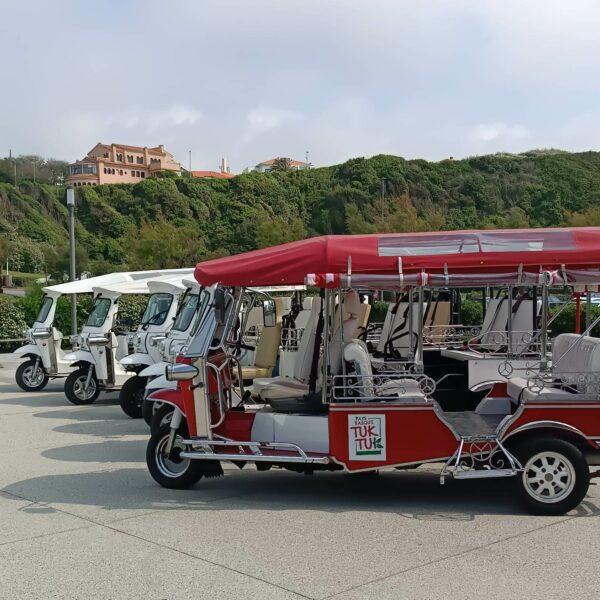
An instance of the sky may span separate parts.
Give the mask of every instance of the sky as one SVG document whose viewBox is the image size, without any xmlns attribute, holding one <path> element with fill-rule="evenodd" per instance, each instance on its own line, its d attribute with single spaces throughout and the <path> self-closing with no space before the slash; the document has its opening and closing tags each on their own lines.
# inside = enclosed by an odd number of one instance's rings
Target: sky
<svg viewBox="0 0 600 600">
<path fill-rule="evenodd" d="M 557 148 L 574 151 L 600 148 L 600 34 L 600 3 L 595 0 L 173 0 L 105 0 L 99 3 L 80 0 L 0 0 L 0 48 L 3 58 L 0 74 L 0 155 L 37 154 L 71 161 L 81 158 L 98 142 L 154 146 L 163 143 L 187 168 L 190 149 L 193 169 L 217 169 L 221 157 L 227 157 L 233 173 L 278 155 L 304 160 L 307 153 L 314 166 L 334 164 L 355 157 L 384 153 L 431 160 L 500 152 L 519 152 L 535 148 Z"/>
</svg>

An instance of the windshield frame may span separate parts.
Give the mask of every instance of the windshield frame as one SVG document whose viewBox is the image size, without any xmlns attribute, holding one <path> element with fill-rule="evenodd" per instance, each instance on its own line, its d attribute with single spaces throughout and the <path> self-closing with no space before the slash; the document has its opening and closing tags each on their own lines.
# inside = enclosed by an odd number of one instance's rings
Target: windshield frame
<svg viewBox="0 0 600 600">
<path fill-rule="evenodd" d="M 44 323 L 46 320 L 49 314 L 55 300 L 52 296 L 45 295 L 43 299 L 37 316 L 35 322 L 38 323 Z"/>
<path fill-rule="evenodd" d="M 112 300 L 107 297 L 97 296 L 93 301 L 92 307 L 86 321 L 86 327 L 94 327 L 98 328 L 103 326 L 105 323 L 111 308 L 112 304 Z M 96 322 L 98 323 L 91 322 L 92 317 L 96 317 L 97 314 L 100 315 L 102 314 L 98 308 L 106 306 L 106 308 L 102 321 Z"/>
<path fill-rule="evenodd" d="M 141 327 L 160 326 L 164 324 L 169 314 L 174 298 L 173 294 L 166 292 L 156 292 L 151 295 L 148 301 L 141 320 Z M 169 305 L 166 310 L 157 312 L 150 316 L 147 315 L 148 311 L 156 306 L 156 302 L 164 299 L 169 299 Z M 162 314 L 161 320 L 154 321 L 154 319 L 158 314 Z"/>
<path fill-rule="evenodd" d="M 185 332 L 189 329 L 192 322 L 200 304 L 200 294 L 188 294 L 180 308 L 173 324 L 172 331 Z M 192 310 L 190 306 L 195 299 L 195 303 Z M 183 320 L 185 314 L 185 321 Z"/>
</svg>

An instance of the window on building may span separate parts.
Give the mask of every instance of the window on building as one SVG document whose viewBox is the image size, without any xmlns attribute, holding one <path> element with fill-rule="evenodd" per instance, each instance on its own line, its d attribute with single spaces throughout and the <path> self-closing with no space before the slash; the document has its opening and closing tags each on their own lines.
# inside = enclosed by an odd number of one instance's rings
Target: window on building
<svg viewBox="0 0 600 600">
<path fill-rule="evenodd" d="M 109 153 L 107 152 L 106 151 L 103 155 L 104 158 L 109 158 Z"/>
<path fill-rule="evenodd" d="M 141 172 L 141 178 L 145 178 L 145 173 L 143 172 Z"/>
<path fill-rule="evenodd" d="M 107 172 L 107 168 L 105 167 L 103 170 L 105 175 Z"/>
<path fill-rule="evenodd" d="M 116 156 L 116 160 L 122 162 L 123 160 L 123 154 L 121 153 L 117 153 Z"/>
<path fill-rule="evenodd" d="M 137 159 L 137 164 L 144 164 L 144 157 L 142 156 L 138 156 Z"/>
<path fill-rule="evenodd" d="M 127 160 L 129 163 L 133 163 L 133 155 L 127 155 Z"/>
<path fill-rule="evenodd" d="M 123 171 L 121 168 L 119 171 L 119 175 L 121 176 L 123 175 Z"/>
</svg>

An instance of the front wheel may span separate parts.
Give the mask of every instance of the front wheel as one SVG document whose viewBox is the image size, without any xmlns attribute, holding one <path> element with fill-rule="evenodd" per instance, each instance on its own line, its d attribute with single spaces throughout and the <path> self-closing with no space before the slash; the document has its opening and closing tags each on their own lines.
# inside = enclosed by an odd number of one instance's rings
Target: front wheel
<svg viewBox="0 0 600 600">
<path fill-rule="evenodd" d="M 49 379 L 42 364 L 38 364 L 36 369 L 36 360 L 28 360 L 20 365 L 17 369 L 15 377 L 17 385 L 23 390 L 27 392 L 32 392 L 41 391 L 47 384 Z"/>
<path fill-rule="evenodd" d="M 100 390 L 98 382 L 93 371 L 88 383 L 88 376 L 90 367 L 82 367 L 71 373 L 66 379 L 64 389 L 67 399 L 72 403 L 76 405 L 85 405 L 94 403 L 99 396 Z"/>
<path fill-rule="evenodd" d="M 171 430 L 169 426 L 165 426 L 151 436 L 147 447 L 146 456 L 147 465 L 152 478 L 163 487 L 173 489 L 183 489 L 191 487 L 201 479 L 204 473 L 204 468 L 201 461 L 181 457 L 182 452 L 189 449 L 183 442 L 183 436 L 187 436 L 187 428 L 183 424 L 177 432 L 171 452 L 167 454 L 166 450 Z"/>
<path fill-rule="evenodd" d="M 144 402 L 144 393 L 147 380 L 145 377 L 140 377 L 136 375 L 125 381 L 120 391 L 119 396 L 120 405 L 124 413 L 131 418 L 142 418 L 142 409 Z"/>
<path fill-rule="evenodd" d="M 562 515 L 577 507 L 585 497 L 589 488 L 590 480 L 589 466 L 582 452 L 574 445 L 564 440 L 549 438 L 540 438 L 524 442 L 515 449 L 514 453 L 524 469 L 518 480 L 518 488 L 521 501 L 531 513 L 541 515 Z"/>
</svg>

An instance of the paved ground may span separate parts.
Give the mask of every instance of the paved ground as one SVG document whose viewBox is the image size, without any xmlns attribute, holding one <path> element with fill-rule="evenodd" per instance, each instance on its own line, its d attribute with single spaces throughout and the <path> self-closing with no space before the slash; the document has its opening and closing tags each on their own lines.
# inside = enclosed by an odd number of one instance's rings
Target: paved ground
<svg viewBox="0 0 600 600">
<path fill-rule="evenodd" d="M 60 382 L 37 394 L 23 394 L 13 383 L 15 360 L 0 356 L 0 598 L 161 599 L 265 599 L 334 598 L 338 600 L 389 599 L 563 599 L 600 597 L 600 491 L 596 485 L 578 512 L 559 519 L 523 516 L 504 482 L 453 482 L 441 489 L 433 469 L 376 476 L 323 474 L 308 477 L 286 472 L 228 468 L 224 478 L 203 481 L 194 489 L 182 492 L 162 489 L 149 477 L 143 460 L 148 431 L 144 423 L 124 417 L 114 398 L 106 397 L 90 407 L 75 407 L 65 400 Z"/>
</svg>

